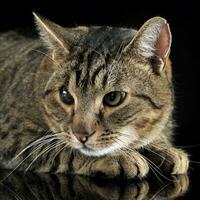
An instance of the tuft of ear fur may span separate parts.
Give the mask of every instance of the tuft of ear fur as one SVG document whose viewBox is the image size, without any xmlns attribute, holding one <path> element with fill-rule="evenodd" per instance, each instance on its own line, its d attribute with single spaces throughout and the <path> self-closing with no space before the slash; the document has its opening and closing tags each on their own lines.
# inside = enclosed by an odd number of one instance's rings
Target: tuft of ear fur
<svg viewBox="0 0 200 200">
<path fill-rule="evenodd" d="M 67 36 L 66 30 L 62 27 L 52 22 L 37 14 L 33 12 L 34 17 L 37 28 L 41 37 L 49 49 L 54 49 L 59 46 L 63 48 L 67 54 L 68 52 L 69 54 L 68 46 L 69 48 L 69 44 L 67 40 L 66 39 L 66 34 Z"/>
<path fill-rule="evenodd" d="M 160 71 L 163 69 L 167 61 L 169 55 L 171 44 L 171 35 L 169 26 L 167 22 L 164 18 L 158 17 L 154 17 L 149 20 L 141 27 L 132 40 L 125 49 L 127 51 L 133 51 L 140 55 L 144 57 L 153 59 L 155 65 L 156 64 L 157 66 L 157 70 Z"/>
</svg>

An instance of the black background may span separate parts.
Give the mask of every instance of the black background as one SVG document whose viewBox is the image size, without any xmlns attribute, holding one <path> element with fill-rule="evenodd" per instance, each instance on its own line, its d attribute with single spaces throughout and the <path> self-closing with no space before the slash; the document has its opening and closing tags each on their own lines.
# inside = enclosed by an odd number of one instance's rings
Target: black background
<svg viewBox="0 0 200 200">
<path fill-rule="evenodd" d="M 0 13 L 0 30 L 4 31 L 20 27 L 25 28 L 30 28 L 30 31 L 34 31 L 34 27 L 32 10 L 59 24 L 65 26 L 88 25 L 102 25 L 121 26 L 138 28 L 148 19 L 154 16 L 161 16 L 167 19 L 170 25 L 173 38 L 171 57 L 173 64 L 173 69 L 176 99 L 175 118 L 178 126 L 175 131 L 175 142 L 177 146 L 183 146 L 191 155 L 191 160 L 196 161 L 200 161 L 200 154 L 199 156 L 200 147 L 197 145 L 200 144 L 200 106 L 199 99 L 200 90 L 199 86 L 200 74 L 199 76 L 200 68 L 199 60 L 200 56 L 200 33 L 199 29 L 200 23 L 200 11 L 198 3 L 193 1 L 161 1 L 157 2 L 153 1 L 129 0 L 111 1 L 107 0 L 95 1 L 79 1 L 75 0 L 71 1 L 67 0 L 62 2 L 58 0 L 50 1 L 40 0 L 42 1 L 25 1 L 27 2 L 17 1 L 13 1 L 1 2 Z M 190 171 L 191 183 L 191 192 L 188 193 L 186 199 L 193 199 L 198 190 L 198 180 L 200 177 L 199 169 L 200 164 L 192 163 Z"/>
</svg>

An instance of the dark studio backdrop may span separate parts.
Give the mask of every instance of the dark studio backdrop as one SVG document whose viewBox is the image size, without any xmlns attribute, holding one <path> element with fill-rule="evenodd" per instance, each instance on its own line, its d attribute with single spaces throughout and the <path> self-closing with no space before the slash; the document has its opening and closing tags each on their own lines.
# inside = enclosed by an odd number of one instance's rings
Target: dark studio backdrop
<svg viewBox="0 0 200 200">
<path fill-rule="evenodd" d="M 200 10 L 197 2 L 187 1 L 179 1 L 175 2 L 165 1 L 160 1 L 156 2 L 150 1 L 119 0 L 111 1 L 107 0 L 95 1 L 89 1 L 67 0 L 62 2 L 58 0 L 50 1 L 28 1 L 24 2 L 20 1 L 2 1 L 0 7 L 0 31 L 4 31 L 21 27 L 32 32 L 34 27 L 32 10 L 59 24 L 65 26 L 88 25 L 106 25 L 132 27 L 139 28 L 147 19 L 158 15 L 166 18 L 170 26 L 173 38 L 171 53 L 171 57 L 173 65 L 173 70 L 176 98 L 176 104 L 174 116 L 178 125 L 175 131 L 175 142 L 177 146 L 185 146 L 185 148 L 191 155 L 191 159 L 195 161 L 200 161 L 200 146 L 193 146 L 200 143 L 200 86 L 200 53 L 199 49 L 200 39 Z M 200 164 L 192 163 L 190 171 L 192 192 L 189 191 L 187 199 L 193 198 L 199 187 L 197 182 L 200 177 Z"/>
</svg>

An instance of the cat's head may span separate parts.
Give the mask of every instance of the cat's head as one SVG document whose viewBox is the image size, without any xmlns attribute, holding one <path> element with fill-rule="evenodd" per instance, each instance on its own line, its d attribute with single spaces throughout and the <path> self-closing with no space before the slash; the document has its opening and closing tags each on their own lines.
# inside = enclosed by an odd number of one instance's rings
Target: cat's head
<svg viewBox="0 0 200 200">
<path fill-rule="evenodd" d="M 98 156 L 111 153 L 122 148 L 128 148 L 131 143 L 133 148 L 138 148 L 143 146 L 156 139 L 162 135 L 162 131 L 167 127 L 170 120 L 173 103 L 173 99 L 171 77 L 171 67 L 168 59 L 171 42 L 171 36 L 169 27 L 165 19 L 158 17 L 153 18 L 147 21 L 138 31 L 126 28 L 100 27 L 88 27 L 64 28 L 35 14 L 36 21 L 41 37 L 47 45 L 49 50 L 38 72 L 38 81 L 40 84 L 40 94 L 43 99 L 44 113 L 45 118 L 51 130 L 65 141 L 67 145 L 73 148 L 78 149 L 83 153 L 89 155 Z"/>
</svg>

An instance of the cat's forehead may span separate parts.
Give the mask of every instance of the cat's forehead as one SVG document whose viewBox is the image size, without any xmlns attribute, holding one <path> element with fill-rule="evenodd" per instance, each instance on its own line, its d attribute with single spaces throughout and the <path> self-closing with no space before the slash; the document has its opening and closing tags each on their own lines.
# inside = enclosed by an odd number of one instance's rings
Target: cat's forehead
<svg viewBox="0 0 200 200">
<path fill-rule="evenodd" d="M 125 47 L 133 38 L 136 30 L 125 28 L 101 27 L 90 27 L 85 35 L 84 33 L 77 42 L 76 47 L 72 55 L 71 69 L 74 75 L 74 81 L 78 87 L 79 86 L 86 87 L 90 85 L 97 85 L 100 87 L 105 87 L 112 79 L 112 83 L 114 83 L 113 74 L 111 74 L 111 70 L 116 66 L 116 62 L 119 63 L 119 59 L 122 51 Z M 114 77 L 115 80 L 118 77 Z"/>
<path fill-rule="evenodd" d="M 120 46 L 124 46 L 127 44 L 132 40 L 134 36 L 137 31 L 133 29 L 125 28 L 113 27 L 103 26 L 101 27 L 92 27 L 88 28 L 88 30 L 87 34 L 84 34 L 80 36 L 80 40 L 78 42 L 79 47 L 80 47 L 85 50 L 91 50 L 91 49 L 99 51 L 109 51 L 110 54 L 115 53 L 117 53 L 116 52 Z"/>
</svg>

